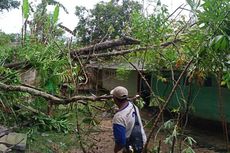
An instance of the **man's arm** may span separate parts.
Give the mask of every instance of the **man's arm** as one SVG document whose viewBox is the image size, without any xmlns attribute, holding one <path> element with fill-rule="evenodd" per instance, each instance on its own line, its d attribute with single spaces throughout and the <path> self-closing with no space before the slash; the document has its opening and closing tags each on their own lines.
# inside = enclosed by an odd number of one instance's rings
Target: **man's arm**
<svg viewBox="0 0 230 153">
<path fill-rule="evenodd" d="M 114 153 L 117 153 L 118 152 L 124 148 L 126 144 L 126 128 L 124 126 L 117 124 L 113 124 L 113 132 L 115 140 L 115 142 Z"/>
</svg>

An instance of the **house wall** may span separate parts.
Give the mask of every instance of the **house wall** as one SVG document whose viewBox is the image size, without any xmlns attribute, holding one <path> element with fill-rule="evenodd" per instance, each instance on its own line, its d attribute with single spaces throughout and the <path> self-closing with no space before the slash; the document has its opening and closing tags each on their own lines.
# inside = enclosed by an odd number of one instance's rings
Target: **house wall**
<svg viewBox="0 0 230 153">
<path fill-rule="evenodd" d="M 119 79 L 116 75 L 116 70 L 112 69 L 104 69 L 102 72 L 102 87 L 105 89 L 110 90 L 117 86 L 123 86 L 127 88 L 129 92 L 129 96 L 133 96 L 137 94 L 138 94 L 138 73 L 134 71 L 130 71 L 127 77 L 124 78 L 126 79 Z"/>
<path fill-rule="evenodd" d="M 189 106 L 191 107 L 190 114 L 194 116 L 199 118 L 217 121 L 221 121 L 221 115 L 224 115 L 225 118 L 228 123 L 230 123 L 230 90 L 227 88 L 222 87 L 221 90 L 221 97 L 219 97 L 218 92 L 217 84 L 214 77 L 210 77 L 209 79 L 205 80 L 203 85 L 199 85 L 195 82 L 192 83 L 191 87 L 187 84 L 186 83 L 186 78 L 183 78 L 175 92 L 172 97 L 168 106 L 169 109 L 174 110 L 178 109 L 183 112 L 186 110 L 187 102 L 183 101 L 182 99 L 188 100 L 189 93 L 191 93 L 189 100 Z M 165 99 L 167 98 L 173 87 L 172 83 L 171 81 L 165 82 L 164 83 L 160 81 L 153 77 L 152 80 L 152 88 L 156 95 L 160 96 Z M 170 75 L 169 74 L 166 78 L 170 79 Z M 221 104 L 222 106 L 222 111 L 220 108 Z"/>
</svg>

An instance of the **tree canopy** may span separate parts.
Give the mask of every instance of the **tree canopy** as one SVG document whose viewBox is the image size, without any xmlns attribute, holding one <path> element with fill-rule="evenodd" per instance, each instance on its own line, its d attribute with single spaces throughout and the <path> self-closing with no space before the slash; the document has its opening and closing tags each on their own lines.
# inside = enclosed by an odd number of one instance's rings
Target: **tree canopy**
<svg viewBox="0 0 230 153">
<path fill-rule="evenodd" d="M 76 29 L 77 37 L 79 41 L 85 44 L 92 43 L 97 43 L 103 40 L 109 39 L 113 39 L 120 36 L 125 35 L 130 35 L 131 32 L 129 30 L 131 22 L 131 16 L 132 12 L 139 11 L 141 11 L 142 7 L 138 2 L 130 0 L 124 0 L 120 2 L 112 0 L 108 2 L 103 2 L 97 3 L 95 7 L 93 9 L 89 10 L 83 7 L 76 7 L 76 10 L 75 14 L 79 17 L 79 21 L 77 26 Z"/>
<path fill-rule="evenodd" d="M 10 8 L 18 8 L 18 7 L 20 4 L 20 2 L 16 0 L 1 0 L 0 3 L 0 12 L 4 10 L 8 10 L 8 12 Z"/>
</svg>

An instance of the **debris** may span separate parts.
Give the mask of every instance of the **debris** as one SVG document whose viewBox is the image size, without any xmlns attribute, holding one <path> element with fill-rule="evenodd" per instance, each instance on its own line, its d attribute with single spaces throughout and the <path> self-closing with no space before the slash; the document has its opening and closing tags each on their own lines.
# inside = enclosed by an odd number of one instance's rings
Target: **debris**
<svg viewBox="0 0 230 153">
<path fill-rule="evenodd" d="M 26 134 L 18 133 L 9 133 L 9 134 L 4 136 L 0 138 L 0 144 L 3 144 L 10 148 L 17 150 L 19 150 L 24 151 L 26 148 L 27 135 Z"/>
<path fill-rule="evenodd" d="M 10 149 L 6 146 L 7 145 L 2 144 L 0 144 L 0 152 L 4 152 L 2 153 L 12 150 Z"/>
</svg>

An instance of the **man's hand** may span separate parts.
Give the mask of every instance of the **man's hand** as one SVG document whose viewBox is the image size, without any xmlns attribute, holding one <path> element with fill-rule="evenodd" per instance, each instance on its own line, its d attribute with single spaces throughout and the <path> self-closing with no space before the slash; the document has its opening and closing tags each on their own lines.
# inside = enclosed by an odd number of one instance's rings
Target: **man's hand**
<svg viewBox="0 0 230 153">
<path fill-rule="evenodd" d="M 122 150 L 123 147 L 117 144 L 115 144 L 114 151 L 114 153 L 118 153 L 121 149 Z"/>
</svg>

